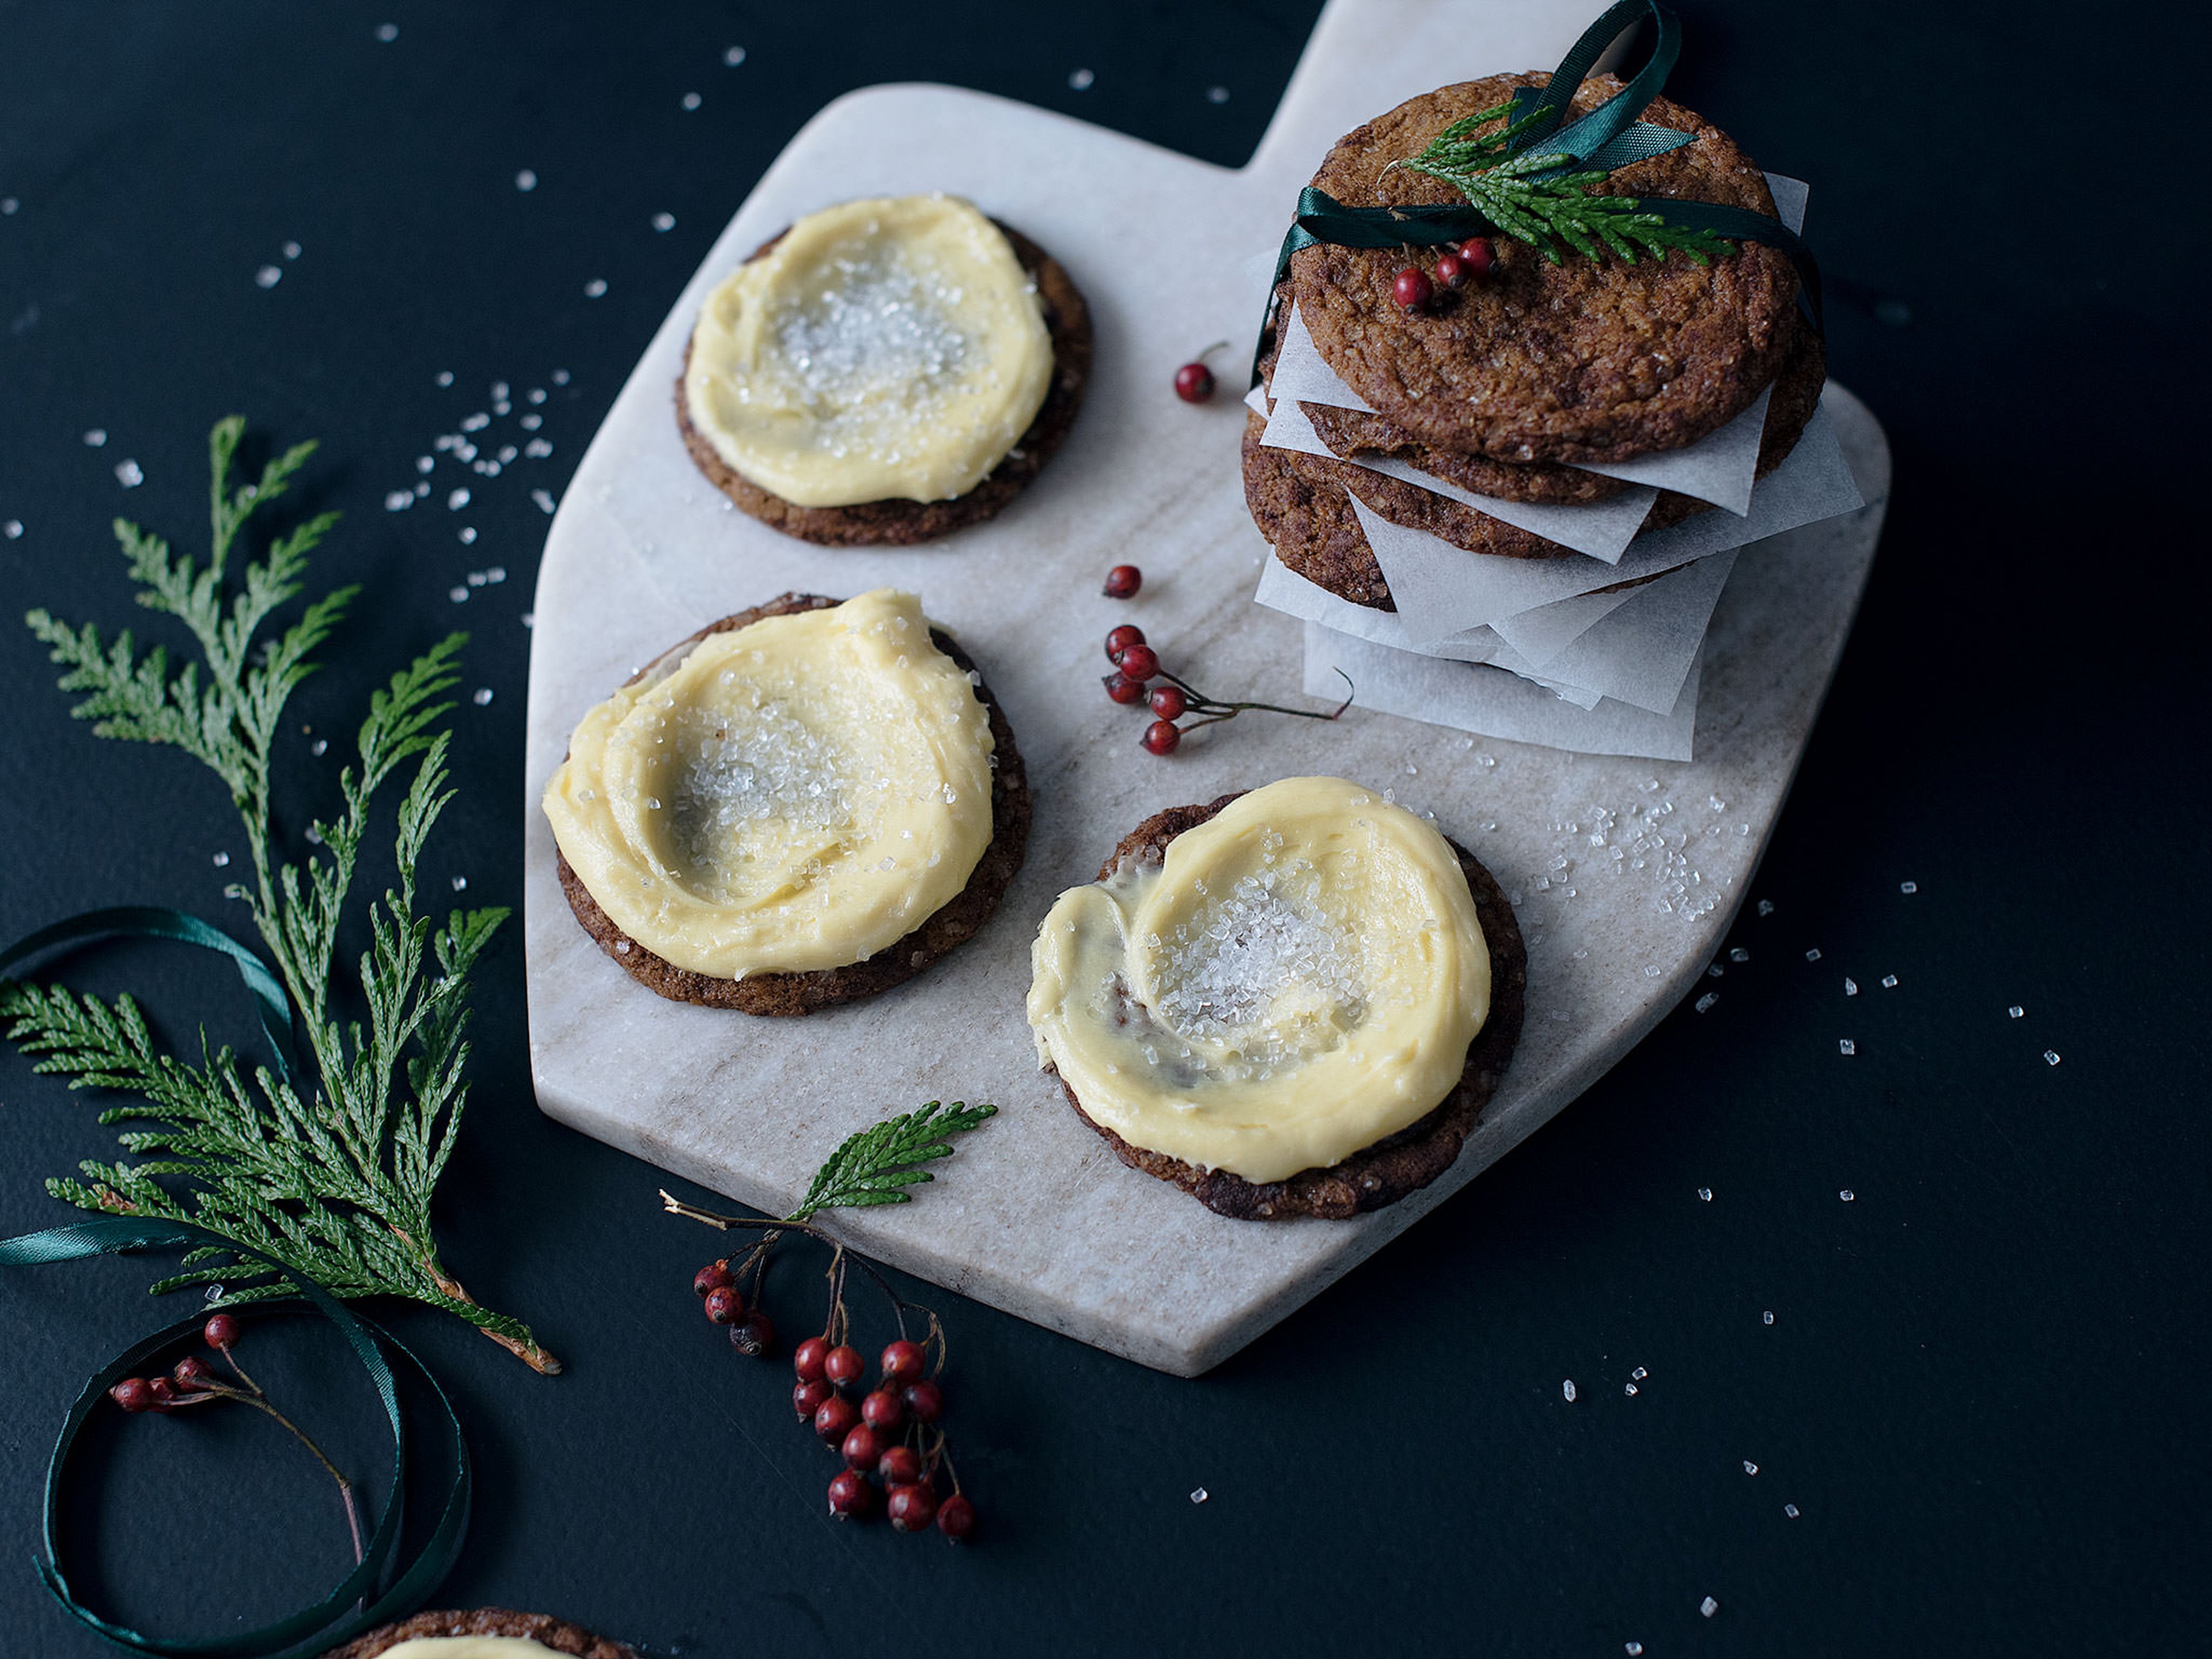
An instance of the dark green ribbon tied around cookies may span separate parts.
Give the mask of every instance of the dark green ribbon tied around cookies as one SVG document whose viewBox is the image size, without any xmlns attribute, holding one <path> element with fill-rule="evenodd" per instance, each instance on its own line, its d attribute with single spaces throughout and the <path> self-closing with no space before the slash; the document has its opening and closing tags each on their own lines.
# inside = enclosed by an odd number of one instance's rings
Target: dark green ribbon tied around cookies
<svg viewBox="0 0 2212 1659">
<path fill-rule="evenodd" d="M 1550 158 L 1553 164 L 1528 173 L 1536 179 L 1573 172 L 1610 172 L 1695 142 L 1695 135 L 1638 119 L 1662 88 L 1681 50 L 1680 22 L 1673 11 L 1656 0 L 1618 0 L 1581 35 L 1542 88 L 1517 88 L 1506 121 L 1513 131 L 1504 158 Z M 1297 251 L 1323 243 L 1355 247 L 1437 246 L 1503 233 L 1494 222 L 1471 204 L 1352 207 L 1310 185 L 1303 191 L 1278 258 L 1268 306 Z M 1800 303 L 1814 327 L 1822 326 L 1818 265 L 1803 240 L 1774 217 L 1733 206 L 1663 198 L 1635 198 L 1632 209 L 1676 229 L 1771 245 L 1790 258 L 1800 278 Z M 1604 52 L 1620 34 L 1648 16 L 1657 32 L 1650 58 L 1619 93 L 1571 122 L 1566 119 L 1576 94 Z"/>
<path fill-rule="evenodd" d="M 0 1267 L 33 1266 L 142 1249 L 219 1250 L 276 1267 L 300 1291 L 299 1299 L 254 1304 L 252 1316 L 289 1308 L 311 1308 L 335 1323 L 368 1374 L 392 1431 L 393 1462 L 388 1495 L 357 1565 L 316 1602 L 258 1630 L 218 1638 L 174 1640 L 149 1636 L 104 1618 L 78 1600 L 62 1564 L 59 1540 L 64 1479 L 75 1444 L 115 1382 L 145 1372 L 201 1330 L 207 1310 L 149 1336 L 114 1358 L 85 1382 L 66 1415 L 49 1462 L 44 1500 L 44 1558 L 36 1564 L 41 1580 L 65 1613 L 106 1640 L 147 1659 L 270 1659 L 273 1655 L 316 1655 L 420 1607 L 449 1572 L 466 1533 L 472 1481 L 469 1449 L 449 1401 L 421 1360 L 391 1335 L 349 1311 L 331 1291 L 257 1250 L 198 1226 L 165 1218 L 100 1217 L 0 1242 Z M 228 957 L 253 997 L 276 1072 L 289 1080 L 293 1007 L 280 981 L 255 952 L 218 928 L 177 910 L 127 906 L 87 913 L 31 934 L 0 952 L 0 977 L 34 956 L 117 936 L 156 939 L 192 945 Z M 392 1363 L 397 1360 L 434 1407 L 434 1522 L 411 1554 L 402 1549 L 411 1450 L 410 1413 L 403 1405 Z M 416 1456 L 416 1480 L 427 1466 Z"/>
</svg>

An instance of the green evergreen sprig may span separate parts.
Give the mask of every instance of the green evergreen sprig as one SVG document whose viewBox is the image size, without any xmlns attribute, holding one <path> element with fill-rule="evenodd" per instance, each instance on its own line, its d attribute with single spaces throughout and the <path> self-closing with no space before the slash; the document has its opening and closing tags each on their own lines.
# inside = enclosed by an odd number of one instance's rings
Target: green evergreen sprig
<svg viewBox="0 0 2212 1659">
<path fill-rule="evenodd" d="M 820 1210 L 836 1207 L 863 1207 L 910 1201 L 906 1188 L 935 1179 L 921 1164 L 951 1156 L 955 1149 L 946 1136 L 974 1129 L 997 1112 L 995 1105 L 954 1103 L 948 1108 L 933 1100 L 914 1112 L 899 1115 L 848 1137 L 822 1165 L 798 1207 L 785 1220 L 802 1224 Z"/>
<path fill-rule="evenodd" d="M 266 464 L 257 480 L 233 488 L 229 475 L 246 422 L 232 416 L 210 434 L 212 544 L 204 566 L 126 520 L 114 526 L 142 605 L 182 623 L 201 653 L 173 673 L 167 650 L 32 611 L 27 619 L 100 737 L 176 745 L 222 779 L 248 835 L 253 884 L 234 884 L 297 1011 L 315 1076 L 295 1080 L 203 1042 L 197 1064 L 163 1052 L 129 995 L 110 1004 L 57 987 L 0 981 L 0 1021 L 41 1073 L 137 1097 L 100 1113 L 136 1162 L 88 1163 L 47 1190 L 82 1209 L 188 1221 L 268 1255 L 339 1296 L 400 1295 L 457 1314 L 543 1372 L 560 1370 L 523 1322 L 477 1304 L 441 1264 L 429 1218 L 433 1191 L 451 1155 L 467 1098 L 467 975 L 507 911 L 455 908 L 441 922 L 418 912 L 415 872 L 428 834 L 450 799 L 447 731 L 440 730 L 465 635 L 448 635 L 375 691 L 356 737 L 357 759 L 338 776 L 339 811 L 306 831 L 318 849 L 299 862 L 281 861 L 272 815 L 271 773 L 284 708 L 359 590 L 343 586 L 307 604 L 293 623 L 256 644 L 264 623 L 301 592 L 307 556 L 338 520 L 324 512 L 277 537 L 231 581 L 228 567 L 248 520 L 283 493 L 316 446 L 303 442 Z M 368 1023 L 338 1019 L 330 1006 L 337 935 L 380 790 L 411 761 L 414 769 L 392 819 L 397 885 L 368 907 L 368 946 L 356 965 Z M 221 1282 L 228 1302 L 289 1294 L 283 1273 L 211 1247 L 191 1254 L 155 1291 Z"/>
<path fill-rule="evenodd" d="M 1663 261 L 1669 251 L 1680 251 L 1701 266 L 1735 252 L 1735 244 L 1711 233 L 1669 225 L 1660 215 L 1639 210 L 1634 198 L 1593 192 L 1609 175 L 1605 170 L 1571 170 L 1575 158 L 1563 153 L 1513 150 L 1540 112 L 1510 120 L 1510 101 L 1476 112 L 1448 126 L 1418 155 L 1390 165 L 1438 179 L 1454 186 L 1504 234 L 1527 242 L 1555 264 L 1564 261 L 1560 244 L 1593 259 L 1607 250 L 1632 265 L 1642 251 Z M 1504 124 L 1486 133 L 1481 129 L 1500 120 Z"/>
</svg>

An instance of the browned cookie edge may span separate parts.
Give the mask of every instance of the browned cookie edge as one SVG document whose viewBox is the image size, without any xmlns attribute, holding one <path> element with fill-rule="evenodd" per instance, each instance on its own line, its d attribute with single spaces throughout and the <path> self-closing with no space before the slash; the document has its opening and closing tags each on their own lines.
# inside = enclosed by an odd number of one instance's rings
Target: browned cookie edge
<svg viewBox="0 0 2212 1659">
<path fill-rule="evenodd" d="M 524 1638 L 573 1659 L 641 1659 L 635 1649 L 552 1616 L 494 1607 L 476 1609 L 427 1611 L 368 1632 L 342 1647 L 329 1651 L 323 1659 L 374 1659 L 404 1642 L 418 1638 L 479 1637 Z"/>
<path fill-rule="evenodd" d="M 1467 879 L 1491 956 L 1492 996 L 1489 1017 L 1470 1045 L 1461 1081 L 1437 1107 L 1416 1122 L 1355 1152 L 1333 1167 L 1308 1169 L 1278 1182 L 1255 1183 L 1224 1170 L 1208 1171 L 1171 1156 L 1138 1147 L 1091 1119 L 1065 1079 L 1060 1085 L 1072 1107 L 1127 1166 L 1180 1187 L 1216 1212 L 1237 1219 L 1346 1218 L 1385 1206 L 1431 1183 L 1454 1163 L 1510 1062 L 1525 1014 L 1527 950 L 1510 904 L 1494 878 L 1467 849 L 1447 838 Z M 1103 881 L 1127 858 L 1159 858 L 1175 836 L 1210 819 L 1245 793 L 1238 790 L 1206 805 L 1168 809 L 1146 819 L 1124 837 L 1098 872 Z"/>
<path fill-rule="evenodd" d="M 801 507 L 758 486 L 728 466 L 690 419 L 682 371 L 674 386 L 677 418 L 687 451 L 706 477 L 747 514 L 788 535 L 823 546 L 908 545 L 939 538 L 996 515 L 1042 469 L 1062 442 L 1081 404 L 1091 364 L 1093 340 L 1088 303 L 1062 266 L 1019 233 L 994 220 L 1037 286 L 1054 355 L 1054 375 L 1045 401 L 1021 439 L 992 472 L 964 495 L 941 502 L 891 499 L 834 507 Z M 749 264 L 781 239 L 781 232 L 747 257 Z M 691 353 L 686 340 L 685 370 Z"/>
<path fill-rule="evenodd" d="M 1024 766 L 1002 708 L 979 674 L 975 690 L 987 709 L 997 762 L 992 778 L 993 836 L 963 889 L 903 938 L 863 963 L 801 973 L 771 973 L 731 981 L 677 967 L 627 935 L 595 901 L 565 858 L 556 854 L 556 871 L 564 894 L 580 924 L 606 954 L 641 984 L 670 1000 L 766 1016 L 797 1016 L 877 994 L 914 976 L 975 934 L 989 921 L 1024 862 L 1034 805 Z M 840 602 L 823 596 L 787 593 L 770 602 L 711 623 L 655 659 L 662 662 L 714 634 L 734 630 L 766 617 L 826 608 Z M 932 642 L 964 672 L 976 672 L 974 663 L 950 636 L 933 629 Z M 652 670 L 649 665 L 624 684 L 633 684 Z"/>
</svg>

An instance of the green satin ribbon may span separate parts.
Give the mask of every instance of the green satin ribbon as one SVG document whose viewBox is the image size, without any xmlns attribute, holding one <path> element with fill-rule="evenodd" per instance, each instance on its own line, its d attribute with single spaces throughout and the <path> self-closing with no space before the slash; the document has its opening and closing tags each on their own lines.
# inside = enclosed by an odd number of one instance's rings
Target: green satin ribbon
<svg viewBox="0 0 2212 1659">
<path fill-rule="evenodd" d="M 285 1082 L 291 1082 L 293 1006 L 282 982 L 254 951 L 219 928 L 173 908 L 134 906 L 111 908 L 83 913 L 32 933 L 0 952 L 0 978 L 8 977 L 17 965 L 43 953 L 108 938 L 131 937 L 172 940 L 218 951 L 230 958 L 255 1002 L 261 1026 L 269 1043 L 274 1069 Z"/>
<path fill-rule="evenodd" d="M 46 1587 L 69 1615 L 117 1646 L 152 1659 L 270 1659 L 270 1656 L 319 1654 L 419 1607 L 449 1572 L 466 1533 L 473 1477 L 466 1443 L 450 1401 L 422 1362 L 392 1336 L 351 1313 L 330 1292 L 260 1253 L 188 1223 L 118 1217 L 94 1218 L 0 1242 L 0 1266 L 28 1266 L 143 1249 L 216 1247 L 279 1267 L 301 1288 L 304 1302 L 337 1324 L 370 1378 L 392 1428 L 394 1450 L 390 1494 L 358 1564 L 331 1592 L 307 1607 L 245 1635 L 186 1641 L 156 1638 L 101 1618 L 76 1599 L 59 1559 L 59 1517 L 63 1474 L 79 1434 L 114 1383 L 146 1368 L 202 1328 L 206 1310 L 149 1337 L 116 1358 L 88 1381 L 66 1416 L 49 1463 L 44 1504 L 45 1559 L 36 1565 Z M 393 1570 L 402 1540 L 410 1449 L 409 1428 L 387 1352 L 415 1373 L 437 1403 L 436 1426 L 451 1468 L 434 1526 L 418 1550 Z M 251 1305 L 255 1311 L 291 1305 L 276 1302 Z"/>
<path fill-rule="evenodd" d="M 1574 44 L 1542 88 L 1519 88 L 1512 98 L 1511 120 L 1536 118 L 1515 138 L 1511 154 L 1559 155 L 1559 170 L 1613 170 L 1692 143 L 1695 136 L 1638 119 L 1662 89 L 1681 50 L 1679 19 L 1657 0 L 1617 0 Z M 1497 226 L 1469 204 L 1354 208 L 1310 185 L 1302 191 L 1270 285 L 1267 315 L 1273 315 L 1273 289 L 1285 278 L 1292 254 L 1321 243 L 1372 249 L 1405 245 L 1435 246 L 1496 233 Z M 1636 198 L 1635 210 L 1654 215 L 1671 226 L 1772 246 L 1790 258 L 1801 277 L 1800 302 L 1816 331 L 1822 326 L 1820 272 L 1808 246 L 1776 218 L 1736 207 L 1663 198 Z M 1613 96 L 1571 124 L 1561 125 L 1576 94 L 1602 53 L 1624 30 L 1647 15 L 1656 23 L 1656 37 L 1650 59 Z M 1256 353 L 1252 383 L 1260 381 Z"/>
</svg>

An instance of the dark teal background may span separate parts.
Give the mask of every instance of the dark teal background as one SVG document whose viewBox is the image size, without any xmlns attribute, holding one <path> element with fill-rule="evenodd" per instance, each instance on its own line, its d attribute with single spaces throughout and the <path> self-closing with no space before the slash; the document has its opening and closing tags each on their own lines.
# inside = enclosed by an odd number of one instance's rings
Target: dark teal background
<svg viewBox="0 0 2212 1659">
<path fill-rule="evenodd" d="M 395 1316 L 453 1391 L 482 1461 L 475 1530 L 445 1599 L 556 1611 L 666 1656 L 891 1651 L 1595 1653 L 2139 1653 L 2200 1646 L 2206 1558 L 2206 886 L 2201 522 L 2205 252 L 2184 108 L 2205 43 L 2181 9 L 1879 3 L 1789 7 L 1692 3 L 1673 92 L 1814 190 L 1810 234 L 1828 273 L 1831 369 L 1884 418 L 1896 453 L 1896 498 L 1863 613 L 1753 896 L 1711 1012 L 1683 1010 L 1565 1115 L 1405 1239 L 1205 1380 L 1164 1379 L 947 1296 L 954 1449 L 986 1519 L 969 1551 L 822 1517 L 830 1462 L 789 1420 L 786 1366 L 742 1363 L 698 1317 L 687 1285 L 710 1237 L 656 1214 L 656 1172 L 543 1121 L 529 1096 L 518 924 L 480 975 L 477 1097 L 440 1212 L 447 1261 L 485 1302 L 529 1317 L 570 1373 L 545 1382 L 450 1322 Z M 374 678 L 453 625 L 473 631 L 455 751 L 463 792 L 432 848 L 431 884 L 465 875 L 470 901 L 517 902 L 527 605 L 545 520 L 526 489 L 559 489 L 672 296 L 765 165 L 825 100 L 872 81 L 936 78 L 1036 101 L 1231 166 L 1260 136 L 1314 15 L 1299 5 L 1 5 L 0 305 L 0 620 L 34 605 L 111 625 L 135 617 L 106 522 L 122 511 L 192 547 L 204 526 L 204 433 L 235 408 L 264 441 L 325 440 L 305 500 L 348 513 L 315 574 L 369 585 L 325 673 L 301 696 L 283 795 L 292 829 L 331 803 L 334 761 Z M 339 1576 L 343 1530 L 313 1466 L 254 1422 L 132 1420 L 88 1461 L 78 1541 L 104 1607 L 167 1634 L 219 1633 L 304 1601 Z M 29 635 L 0 622 L 0 938 L 95 904 L 173 903 L 223 920 L 215 851 L 244 848 L 214 779 L 178 756 L 99 743 L 73 721 Z M 143 1297 L 149 1267 L 125 1261 L 13 1273 L 0 1283 L 0 1652 L 44 1658 L 98 1652 L 46 1604 L 29 1563 L 48 1438 L 82 1376 L 182 1308 Z M 552 457 L 481 489 L 469 548 L 442 507 L 387 514 L 381 500 L 496 380 L 544 387 Z M 65 1219 L 37 1178 L 113 1150 L 94 1111 L 9 1055 L 0 1062 L 0 1230 Z M 123 949 L 72 963 L 73 983 L 141 989 L 174 1041 L 252 1030 L 228 969 Z M 358 1469 L 380 1462 L 374 1410 L 343 1358 L 308 1329 L 253 1339 L 300 1413 Z M 812 1261 L 793 1261 L 770 1301 L 788 1330 L 817 1309 Z M 447 590 L 495 563 L 508 577 L 456 606 Z M 1440 40 L 1437 78 L 1491 70 Z"/>
</svg>

